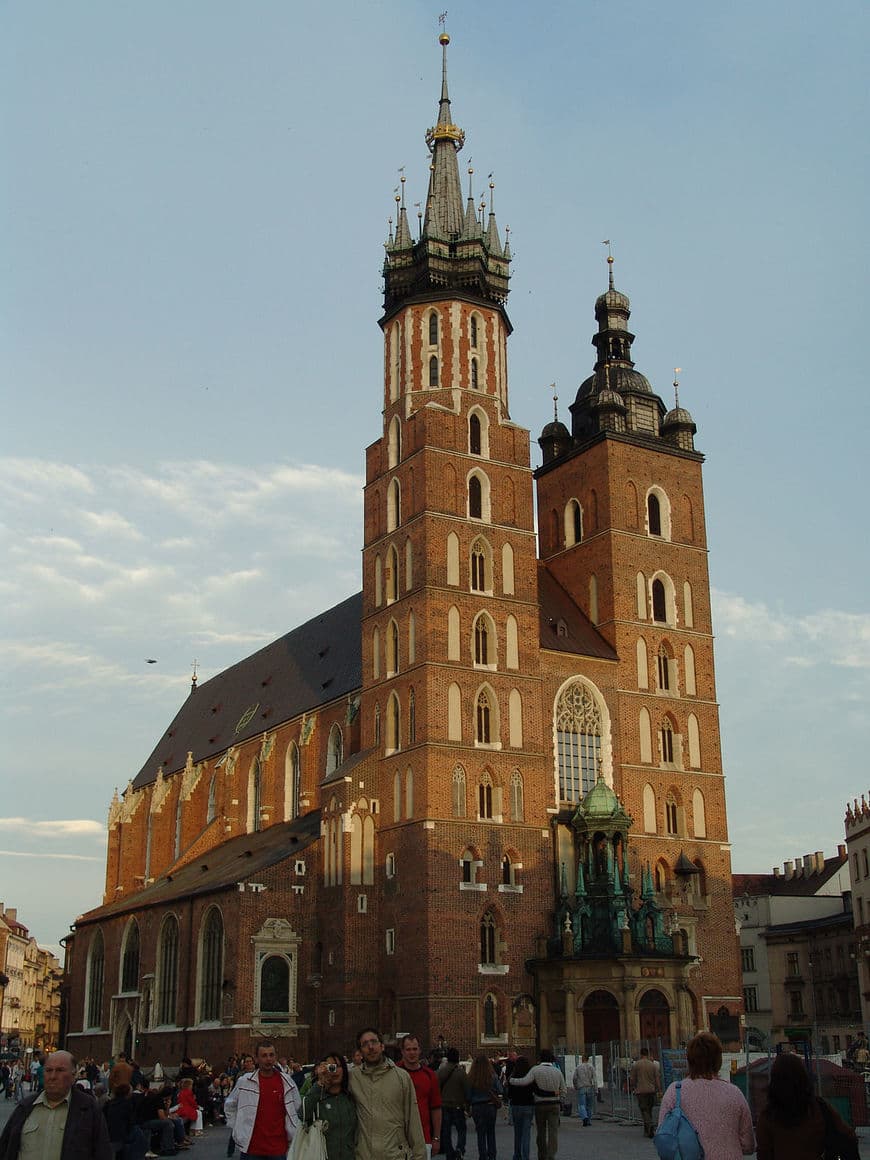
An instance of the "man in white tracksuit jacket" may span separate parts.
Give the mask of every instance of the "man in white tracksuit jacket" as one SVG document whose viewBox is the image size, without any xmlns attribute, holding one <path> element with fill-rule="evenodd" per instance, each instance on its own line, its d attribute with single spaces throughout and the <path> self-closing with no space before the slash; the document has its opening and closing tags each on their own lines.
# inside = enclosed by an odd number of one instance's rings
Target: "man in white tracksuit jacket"
<svg viewBox="0 0 870 1160">
<path fill-rule="evenodd" d="M 285 1160 L 287 1151 L 299 1124 L 298 1110 L 301 1102 L 296 1084 L 276 1066 L 276 1053 L 273 1043 L 260 1043 L 256 1053 L 257 1070 L 240 1078 L 225 1102 L 224 1109 L 228 1124 L 244 1160 Z"/>
</svg>

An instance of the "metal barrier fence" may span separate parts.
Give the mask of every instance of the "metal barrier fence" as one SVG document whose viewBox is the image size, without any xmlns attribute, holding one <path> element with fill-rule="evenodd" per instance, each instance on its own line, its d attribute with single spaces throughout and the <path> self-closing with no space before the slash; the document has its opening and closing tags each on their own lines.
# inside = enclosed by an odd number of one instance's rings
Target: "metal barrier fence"
<svg viewBox="0 0 870 1160">
<path fill-rule="evenodd" d="M 633 1063 L 639 1058 L 641 1048 L 647 1048 L 651 1057 L 662 1069 L 662 1087 L 666 1087 L 673 1077 L 670 1056 L 661 1039 L 646 1039 L 637 1041 L 620 1040 L 586 1044 L 560 1052 L 559 1061 L 565 1073 L 572 1112 L 576 1112 L 576 1097 L 572 1085 L 574 1070 L 584 1054 L 588 1055 L 596 1073 L 597 1087 L 596 1113 L 623 1124 L 630 1125 L 640 1124 L 640 1115 L 636 1099 L 630 1091 L 629 1077 Z"/>
</svg>

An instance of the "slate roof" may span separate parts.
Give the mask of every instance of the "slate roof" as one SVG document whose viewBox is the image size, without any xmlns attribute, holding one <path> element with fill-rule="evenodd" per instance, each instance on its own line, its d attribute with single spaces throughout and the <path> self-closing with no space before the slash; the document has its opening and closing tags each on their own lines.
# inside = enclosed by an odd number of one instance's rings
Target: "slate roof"
<svg viewBox="0 0 870 1160">
<path fill-rule="evenodd" d="M 544 563 L 538 563 L 538 581 L 541 647 L 584 656 L 613 661 L 618 659 L 617 654 L 555 578 Z M 557 635 L 560 620 L 565 622 L 566 632 L 564 636 Z"/>
<path fill-rule="evenodd" d="M 262 831 L 243 835 L 227 840 L 172 874 L 161 877 L 144 889 L 115 902 L 89 911 L 77 918 L 77 925 L 153 906 L 166 905 L 178 899 L 186 899 L 232 887 L 239 881 L 248 880 L 261 871 L 286 859 L 295 858 L 320 836 L 320 809 L 315 809 L 303 817 L 287 822 L 271 825 Z"/>
<path fill-rule="evenodd" d="M 135 789 L 154 781 L 159 765 L 167 776 L 184 767 L 188 750 L 196 763 L 312 709 L 358 690 L 361 685 L 361 643 L 362 593 L 358 593 L 317 616 L 202 684 L 188 697 L 133 782 Z"/>
<path fill-rule="evenodd" d="M 746 895 L 750 897 L 768 896 L 787 897 L 812 897 L 846 864 L 846 857 L 837 855 L 824 859 L 824 869 L 807 875 L 803 870 L 787 879 L 783 874 L 732 874 L 732 895 L 736 899 Z"/>
</svg>

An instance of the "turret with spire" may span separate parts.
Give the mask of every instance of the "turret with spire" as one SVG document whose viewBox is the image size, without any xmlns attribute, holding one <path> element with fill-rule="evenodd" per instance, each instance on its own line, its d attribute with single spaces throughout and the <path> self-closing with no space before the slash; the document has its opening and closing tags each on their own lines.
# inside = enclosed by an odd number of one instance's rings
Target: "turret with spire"
<svg viewBox="0 0 870 1160">
<path fill-rule="evenodd" d="M 421 237 L 414 241 L 408 225 L 404 199 L 404 174 L 397 200 L 397 220 L 395 233 L 390 228 L 384 264 L 385 320 L 408 302 L 446 293 L 458 294 L 503 308 L 508 294 L 510 250 L 500 242 L 494 207 L 494 181 L 489 181 L 489 211 L 480 220 L 477 216 L 472 189 L 464 207 L 457 155 L 465 143 L 465 133 L 452 119 L 447 74 L 447 50 L 451 37 L 443 31 L 439 39 L 442 49 L 442 82 L 436 123 L 425 134 L 431 156 L 428 191 L 422 219 Z M 469 180 L 474 170 L 469 166 Z"/>
</svg>

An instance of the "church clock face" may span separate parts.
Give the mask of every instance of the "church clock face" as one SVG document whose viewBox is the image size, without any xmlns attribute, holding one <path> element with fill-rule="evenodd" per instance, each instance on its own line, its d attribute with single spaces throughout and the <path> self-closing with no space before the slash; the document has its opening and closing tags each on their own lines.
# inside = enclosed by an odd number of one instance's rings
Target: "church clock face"
<svg viewBox="0 0 870 1160">
<path fill-rule="evenodd" d="M 259 702 L 245 709 L 235 728 L 235 733 L 237 734 L 243 730 L 250 722 L 253 718 L 259 707 Z"/>
</svg>

